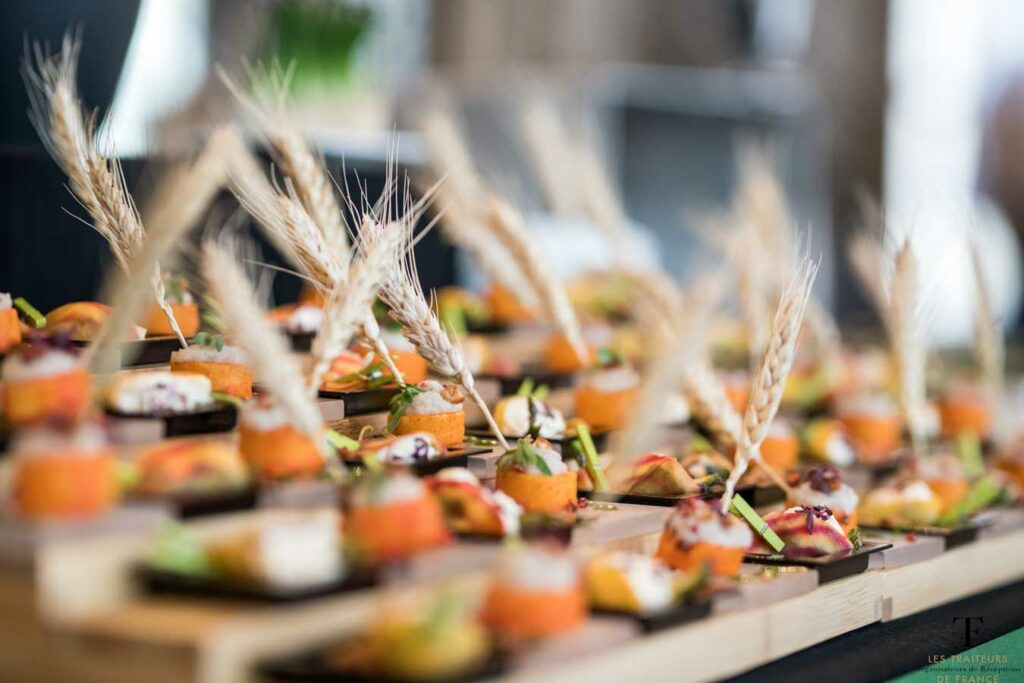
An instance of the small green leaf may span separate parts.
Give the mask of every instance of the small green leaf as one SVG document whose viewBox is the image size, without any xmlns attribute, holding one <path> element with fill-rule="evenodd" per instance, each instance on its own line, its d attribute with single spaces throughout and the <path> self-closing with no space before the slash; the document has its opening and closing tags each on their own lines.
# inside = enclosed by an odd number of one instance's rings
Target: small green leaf
<svg viewBox="0 0 1024 683">
<path fill-rule="evenodd" d="M 518 442 L 518 447 L 528 463 L 533 465 L 546 476 L 552 476 L 552 472 L 544 459 L 532 445 L 524 439 Z"/>
<path fill-rule="evenodd" d="M 963 465 L 965 474 L 969 479 L 973 480 L 983 475 L 985 471 L 985 467 L 979 436 L 973 432 L 967 431 L 957 435 L 955 442 L 955 451 Z"/>
<path fill-rule="evenodd" d="M 588 426 L 581 422 L 577 427 L 577 438 L 580 443 L 584 458 L 585 468 L 589 475 L 596 491 L 606 491 L 610 490 L 610 485 L 601 465 L 599 459 L 597 450 L 592 439 Z"/>
<path fill-rule="evenodd" d="M 214 401 L 221 403 L 225 403 L 233 406 L 239 408 L 243 405 L 243 401 L 239 398 L 233 395 L 222 392 L 212 392 L 211 395 Z"/>
<path fill-rule="evenodd" d="M 550 387 L 545 384 L 540 384 L 533 392 L 533 397 L 543 402 L 550 394 Z"/>
<path fill-rule="evenodd" d="M 529 397 L 532 393 L 534 385 L 534 379 L 527 377 L 522 382 L 516 391 L 515 395 L 519 397 Z"/>
<path fill-rule="evenodd" d="M 37 329 L 45 327 L 46 323 L 45 317 L 23 297 L 16 297 L 13 302 L 15 309 L 20 313 L 21 317 L 29 325 Z"/>
<path fill-rule="evenodd" d="M 325 429 L 325 436 L 329 444 L 338 450 L 355 451 L 359 449 L 359 442 L 332 429 Z"/>
<path fill-rule="evenodd" d="M 601 367 L 616 365 L 623 363 L 623 358 L 619 353 L 608 347 L 600 347 L 596 353 L 596 364 Z"/>
</svg>

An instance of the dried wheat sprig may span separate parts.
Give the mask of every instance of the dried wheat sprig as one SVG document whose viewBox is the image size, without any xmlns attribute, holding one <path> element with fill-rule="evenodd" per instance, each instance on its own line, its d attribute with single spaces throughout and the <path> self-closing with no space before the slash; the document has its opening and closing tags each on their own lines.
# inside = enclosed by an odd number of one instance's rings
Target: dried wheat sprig
<svg viewBox="0 0 1024 683">
<path fill-rule="evenodd" d="M 1005 359 L 1005 343 L 1001 329 L 996 317 L 990 290 L 984 274 L 984 269 L 978 244 L 972 239 L 969 243 L 969 250 L 975 287 L 974 344 L 974 352 L 981 371 L 982 377 L 992 401 L 998 404 L 1001 398 L 1004 381 Z"/>
<path fill-rule="evenodd" d="M 742 426 L 742 418 L 729 399 L 723 384 L 706 359 L 695 359 L 684 374 L 682 384 L 683 392 L 697 420 L 709 430 L 717 442 L 727 448 L 734 447 L 739 443 Z"/>
<path fill-rule="evenodd" d="M 795 253 L 794 225 L 786 200 L 785 192 L 777 174 L 773 146 L 746 141 L 741 143 L 737 151 L 740 181 L 734 202 L 734 210 L 739 220 L 748 223 L 753 227 L 773 266 L 784 269 L 778 272 L 791 272 L 792 263 L 786 263 Z"/>
<path fill-rule="evenodd" d="M 726 483 L 726 490 L 722 499 L 722 511 L 728 511 L 738 481 L 746 471 L 751 460 L 757 461 L 784 491 L 789 488 L 785 479 L 764 463 L 760 453 L 760 447 L 777 412 L 787 377 L 792 365 L 797 339 L 806 305 L 818 267 L 805 257 L 798 267 L 793 279 L 783 292 L 773 321 L 771 335 L 754 377 L 734 460 L 734 466 Z"/>
<path fill-rule="evenodd" d="M 408 259 L 404 268 L 396 269 L 386 279 L 380 291 L 380 297 L 389 308 L 391 317 L 403 326 L 403 334 L 438 374 L 454 379 L 470 396 L 480 409 L 499 444 L 507 450 L 509 446 L 497 425 L 488 407 L 476 388 L 473 375 L 464 360 L 461 350 L 442 328 L 434 310 L 427 301 L 420 286 L 412 251 L 407 249 Z M 364 223 L 363 230 L 372 229 L 368 239 L 379 240 L 389 231 L 398 231 L 410 238 L 415 219 L 407 213 L 395 224 L 382 224 L 375 221 Z"/>
<path fill-rule="evenodd" d="M 436 168 L 443 169 L 446 187 L 456 196 L 468 201 L 479 200 L 484 194 L 483 183 L 479 177 L 466 143 L 465 137 L 449 103 L 436 103 L 427 108 L 419 120 L 419 128 L 428 148 L 432 163 Z"/>
<path fill-rule="evenodd" d="M 521 129 L 533 171 L 552 213 L 563 218 L 581 215 L 580 199 L 565 180 L 572 174 L 571 152 L 568 148 L 564 126 L 556 109 L 551 103 L 539 97 L 529 98 L 521 110 Z"/>
<path fill-rule="evenodd" d="M 926 353 L 920 297 L 920 286 L 917 261 L 907 240 L 897 251 L 890 294 L 889 315 L 894 356 L 897 363 L 900 389 L 899 393 L 914 451 L 919 454 L 923 452 L 927 436 L 926 415 L 925 373 Z"/>
<path fill-rule="evenodd" d="M 808 300 L 804 320 L 804 328 L 813 340 L 814 346 L 820 356 L 832 363 L 840 362 L 842 355 L 842 340 L 839 326 L 829 310 L 813 294 Z"/>
<path fill-rule="evenodd" d="M 31 54 L 26 55 L 22 67 L 31 105 L 30 117 L 44 144 L 55 160 L 68 176 L 71 191 L 90 216 L 93 228 L 106 240 L 119 266 L 128 274 L 138 270 L 133 261 L 140 251 L 144 238 L 143 226 L 136 207 L 127 189 L 119 160 L 103 158 L 93 143 L 95 117 L 86 118 L 78 97 L 75 82 L 80 44 L 78 38 L 65 35 L 60 53 L 49 57 L 37 43 Z M 182 346 L 188 346 L 166 299 L 159 264 L 153 264 L 153 273 L 146 285 L 168 320 Z"/>
<path fill-rule="evenodd" d="M 602 160 L 594 142 L 583 136 L 579 136 L 576 140 L 570 143 L 577 180 L 577 191 L 586 212 L 595 225 L 600 229 L 611 247 L 613 261 L 620 261 L 624 255 L 622 250 L 616 248 L 626 237 L 628 219 L 619 194 L 613 185 L 606 163 Z"/>
<path fill-rule="evenodd" d="M 285 413 L 295 428 L 308 437 L 324 454 L 326 459 L 328 455 L 323 432 L 323 422 L 319 409 L 307 390 L 300 364 L 278 329 L 269 321 L 249 279 L 239 264 L 236 249 L 211 240 L 203 244 L 201 270 L 211 295 L 216 301 L 234 336 L 247 352 L 255 374 L 274 396 L 275 402 Z"/>
<path fill-rule="evenodd" d="M 865 232 L 861 231 L 853 235 L 848 242 L 848 259 L 857 280 L 882 323 L 885 333 L 891 334 L 891 323 L 889 319 L 889 299 L 886 288 L 888 280 L 886 269 L 886 261 L 882 246 L 878 240 Z"/>
<path fill-rule="evenodd" d="M 537 250 L 518 214 L 512 207 L 495 197 L 491 197 L 489 202 L 490 216 L 489 225 L 495 237 L 501 241 L 537 294 L 546 316 L 551 324 L 565 336 L 581 363 L 585 366 L 590 364 L 589 352 L 583 338 L 579 322 L 569 300 L 565 286 L 551 269 L 547 259 Z"/>
<path fill-rule="evenodd" d="M 316 395 L 322 379 L 334 358 L 346 348 L 349 342 L 359 329 L 365 328 L 366 315 L 385 280 L 397 270 L 408 241 L 400 230 L 386 230 L 361 242 L 357 250 L 362 256 L 353 262 L 347 277 L 337 282 L 327 301 L 323 323 L 313 341 L 312 348 L 313 365 L 309 380 L 310 391 Z"/>
<path fill-rule="evenodd" d="M 756 357 L 756 350 L 765 348 L 770 332 L 771 320 L 766 295 L 771 288 L 766 275 L 766 264 L 761 261 L 758 237 L 749 226 L 738 230 L 730 248 L 736 274 L 737 292 L 741 314 L 748 337 L 748 345 L 752 362 Z"/>
</svg>

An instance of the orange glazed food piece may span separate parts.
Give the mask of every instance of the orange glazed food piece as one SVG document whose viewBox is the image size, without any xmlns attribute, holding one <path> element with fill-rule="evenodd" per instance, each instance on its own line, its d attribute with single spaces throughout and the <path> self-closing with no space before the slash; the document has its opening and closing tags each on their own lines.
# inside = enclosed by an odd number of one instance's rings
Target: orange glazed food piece
<svg viewBox="0 0 1024 683">
<path fill-rule="evenodd" d="M 575 472 L 566 472 L 552 476 L 523 472 L 512 469 L 498 469 L 496 477 L 496 488 L 515 500 L 525 511 L 532 512 L 563 513 L 575 511 L 578 499 L 577 486 L 578 477 Z"/>
<path fill-rule="evenodd" d="M 848 413 L 839 415 L 839 419 L 843 424 L 862 461 L 870 462 L 884 460 L 900 445 L 903 425 L 898 417 Z"/>
<path fill-rule="evenodd" d="M 954 438 L 963 433 L 967 432 L 972 433 L 983 439 L 990 436 L 993 417 L 991 407 L 984 396 L 976 393 L 958 392 L 946 396 L 938 405 L 940 415 L 942 435 L 946 438 Z"/>
<path fill-rule="evenodd" d="M 94 516 L 108 510 L 117 500 L 117 490 L 113 454 L 109 449 L 93 452 L 84 452 L 70 449 L 64 452 L 19 458 L 14 475 L 15 504 L 19 513 L 30 518 L 80 518 Z"/>
<path fill-rule="evenodd" d="M 287 425 L 268 430 L 255 429 L 243 422 L 239 428 L 239 449 L 243 457 L 252 469 L 262 480 L 276 480 L 315 475 L 323 469 L 325 462 L 323 455 L 309 438 L 291 426 Z"/>
<path fill-rule="evenodd" d="M 586 350 L 587 356 L 587 364 L 582 363 L 572 345 L 564 335 L 559 334 L 550 337 L 543 353 L 543 364 L 550 371 L 556 373 L 572 373 L 582 370 L 596 362 L 596 352 L 588 346 Z"/>
<path fill-rule="evenodd" d="M 796 466 L 799 452 L 799 442 L 796 435 L 788 430 L 770 431 L 761 446 L 761 454 L 765 462 L 770 466 L 781 472 L 792 469 Z"/>
<path fill-rule="evenodd" d="M 423 357 L 414 351 L 410 350 L 399 350 L 389 349 L 389 353 L 400 373 L 402 373 L 405 384 L 418 384 L 427 379 L 429 364 Z M 375 362 L 379 362 L 382 360 L 379 355 L 375 355 Z"/>
<path fill-rule="evenodd" d="M 605 431 L 621 428 L 625 423 L 635 403 L 638 389 L 634 387 L 611 392 L 599 390 L 586 385 L 576 388 L 574 399 L 576 416 L 597 431 Z"/>
<path fill-rule="evenodd" d="M 45 377 L 5 381 L 2 386 L 4 414 L 11 425 L 22 425 L 54 419 L 59 420 L 72 420 L 83 414 L 90 404 L 92 392 L 92 383 L 90 374 L 82 368 Z"/>
<path fill-rule="evenodd" d="M 20 322 L 18 318 L 17 310 L 13 308 L 0 310 L 0 352 L 4 352 L 18 345 L 22 339 Z"/>
<path fill-rule="evenodd" d="M 228 394 L 244 400 L 252 399 L 253 393 L 252 385 L 253 381 L 252 370 L 246 365 L 213 361 L 177 360 L 172 356 L 170 366 L 171 372 L 191 372 L 206 375 L 211 381 L 211 391 Z"/>
<path fill-rule="evenodd" d="M 682 548 L 671 534 L 667 531 L 662 534 L 655 556 L 663 561 L 669 566 L 679 570 L 687 571 L 700 568 L 707 565 L 712 574 L 720 576 L 733 576 L 737 575 L 745 553 L 745 548 L 729 547 L 721 546 L 706 542 L 699 542 L 687 548 Z"/>
<path fill-rule="evenodd" d="M 576 628 L 586 616 L 585 596 L 580 588 L 561 591 L 529 591 L 499 584 L 490 587 L 485 598 L 482 615 L 485 623 L 506 637 L 515 639 L 539 638 L 568 632 Z"/>
<path fill-rule="evenodd" d="M 198 332 L 200 319 L 198 305 L 194 303 L 171 303 L 170 307 L 183 335 L 187 337 L 192 337 Z M 173 336 L 174 332 L 169 321 L 163 311 L 155 304 L 147 310 L 142 324 L 148 336 Z"/>
<path fill-rule="evenodd" d="M 488 290 L 485 296 L 491 319 L 499 322 L 510 323 L 530 322 L 533 317 L 529 310 L 520 302 L 518 298 L 507 289 L 499 285 L 492 285 Z"/>
<path fill-rule="evenodd" d="M 400 418 L 394 431 L 395 436 L 419 432 L 427 432 L 431 434 L 446 447 L 461 445 L 464 440 L 465 432 L 464 411 L 454 411 L 445 413 L 423 414 L 405 414 Z"/>
<path fill-rule="evenodd" d="M 343 525 L 346 534 L 350 535 L 360 551 L 366 554 L 371 561 L 384 562 L 404 559 L 446 543 L 450 540 L 439 504 L 433 496 L 425 492 L 420 497 L 381 505 L 355 505 L 345 513 Z"/>
</svg>

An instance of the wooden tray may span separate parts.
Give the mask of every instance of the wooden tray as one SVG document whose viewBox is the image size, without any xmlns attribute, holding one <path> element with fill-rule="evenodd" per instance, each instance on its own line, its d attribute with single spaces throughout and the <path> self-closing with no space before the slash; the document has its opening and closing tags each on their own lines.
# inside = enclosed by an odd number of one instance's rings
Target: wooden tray
<svg viewBox="0 0 1024 683">
<path fill-rule="evenodd" d="M 888 543 L 865 541 L 859 550 L 843 554 L 836 554 L 813 558 L 788 558 L 780 554 L 770 554 L 748 553 L 744 556 L 744 561 L 760 564 L 787 566 L 799 566 L 817 570 L 819 585 L 861 573 L 868 569 L 870 555 L 893 547 Z"/>
<path fill-rule="evenodd" d="M 377 578 L 372 572 L 358 571 L 342 579 L 324 584 L 292 588 L 281 588 L 234 582 L 216 578 L 192 577 L 160 569 L 144 564 L 138 564 L 133 573 L 144 589 L 151 593 L 211 599 L 282 604 L 299 602 L 342 593 L 370 588 L 377 584 Z"/>
</svg>

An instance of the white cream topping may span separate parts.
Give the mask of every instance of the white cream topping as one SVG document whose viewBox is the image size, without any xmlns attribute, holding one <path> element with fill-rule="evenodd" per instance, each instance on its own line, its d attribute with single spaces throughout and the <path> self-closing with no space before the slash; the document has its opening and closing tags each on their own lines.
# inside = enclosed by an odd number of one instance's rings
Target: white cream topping
<svg viewBox="0 0 1024 683">
<path fill-rule="evenodd" d="M 670 394 L 665 400 L 660 410 L 659 417 L 660 424 L 672 425 L 684 423 L 690 420 L 690 407 L 688 401 L 681 394 Z"/>
<path fill-rule="evenodd" d="M 435 480 L 457 483 L 465 483 L 479 488 L 481 484 L 479 480 L 469 469 L 462 467 L 448 467 L 441 470 L 434 475 Z"/>
<path fill-rule="evenodd" d="M 630 389 L 639 385 L 640 378 L 637 372 L 627 365 L 621 365 L 610 368 L 595 370 L 588 373 L 584 380 L 587 385 L 598 391 L 610 393 Z"/>
<path fill-rule="evenodd" d="M 779 439 L 784 439 L 792 437 L 793 432 L 788 422 L 781 418 L 777 418 L 769 424 L 767 436 Z"/>
<path fill-rule="evenodd" d="M 855 462 L 856 456 L 855 452 L 850 444 L 842 434 L 838 433 L 833 433 L 828 439 L 824 448 L 826 459 L 831 463 L 842 466 L 847 466 L 851 465 Z"/>
<path fill-rule="evenodd" d="M 838 414 L 864 415 L 874 417 L 887 417 L 894 416 L 897 412 L 897 406 L 887 394 L 861 394 L 847 398 L 841 401 L 837 409 Z"/>
<path fill-rule="evenodd" d="M 536 398 L 521 396 L 512 396 L 502 400 L 504 407 L 502 413 L 502 421 L 499 425 L 499 429 L 508 436 L 521 437 L 531 433 L 531 428 L 535 426 L 539 428 L 539 436 L 546 438 L 562 438 L 565 434 L 565 420 L 561 412 L 546 405 Z M 535 419 L 532 425 L 530 417 L 532 403 Z"/>
<path fill-rule="evenodd" d="M 813 507 L 821 505 L 828 507 L 836 512 L 848 515 L 856 509 L 859 499 L 857 494 L 848 484 L 843 484 L 834 492 L 824 492 L 816 490 L 812 487 L 810 482 L 804 482 L 794 490 L 794 501 L 799 504 Z"/>
<path fill-rule="evenodd" d="M 454 404 L 447 401 L 440 395 L 444 387 L 440 382 L 433 380 L 427 380 L 417 385 L 422 391 L 414 396 L 412 401 L 406 410 L 406 414 L 415 415 L 436 414 L 454 412 L 461 412 L 463 409 L 461 404 Z"/>
<path fill-rule="evenodd" d="M 265 580 L 271 585 L 285 587 L 299 587 L 327 583 L 338 579 L 343 572 L 342 554 L 340 550 L 339 516 L 333 511 L 322 510 L 311 514 L 290 514 L 266 523 L 258 532 L 258 547 L 259 557 Z"/>
<path fill-rule="evenodd" d="M 410 464 L 435 459 L 441 454 L 435 444 L 435 440 L 430 434 L 421 432 L 401 436 L 377 451 L 374 455 L 380 462 L 394 464 Z"/>
<path fill-rule="evenodd" d="M 534 445 L 534 450 L 538 453 L 549 469 L 551 476 L 556 476 L 568 471 L 567 467 L 563 461 L 560 453 L 553 449 L 540 446 Z M 530 474 L 545 474 L 535 465 L 531 464 L 525 471 Z"/>
<path fill-rule="evenodd" d="M 48 351 L 37 357 L 27 360 L 23 359 L 19 353 L 14 353 L 7 356 L 3 365 L 3 376 L 6 381 L 22 381 L 46 378 L 71 372 L 81 368 L 79 360 L 75 355 L 61 350 L 54 349 Z"/>
<path fill-rule="evenodd" d="M 901 495 L 904 500 L 910 502 L 928 502 L 935 499 L 936 495 L 932 489 L 924 481 L 916 480 L 902 487 Z"/>
<path fill-rule="evenodd" d="M 652 612 L 664 610 L 673 604 L 675 600 L 674 573 L 669 567 L 649 556 L 637 553 L 614 552 L 606 560 L 622 572 L 640 606 L 641 611 Z"/>
<path fill-rule="evenodd" d="M 667 523 L 675 537 L 685 545 L 690 547 L 701 541 L 727 548 L 747 547 L 753 542 L 753 533 L 746 523 L 729 515 L 719 515 L 713 511 L 709 511 L 705 514 L 692 515 L 687 508 L 679 508 L 672 514 Z"/>
<path fill-rule="evenodd" d="M 0 310 L 5 310 L 13 308 L 13 301 L 10 293 L 0 292 Z"/>
<path fill-rule="evenodd" d="M 64 432 L 44 427 L 30 427 L 19 431 L 14 440 L 12 451 L 20 457 L 45 457 L 58 452 L 63 455 L 71 449 L 87 455 L 105 449 L 108 445 L 105 431 L 96 423 L 83 423 L 70 432 Z"/>
<path fill-rule="evenodd" d="M 375 485 L 358 487 L 353 494 L 353 502 L 360 506 L 384 506 L 404 502 L 417 500 L 426 495 L 426 489 L 420 480 L 408 474 L 397 473 L 387 477 L 383 482 Z"/>
<path fill-rule="evenodd" d="M 247 356 L 241 347 L 225 344 L 219 352 L 215 347 L 193 344 L 187 348 L 178 350 L 171 354 L 171 361 L 183 362 L 187 361 L 202 362 L 217 362 L 230 364 L 243 365 L 247 364 Z"/>
<path fill-rule="evenodd" d="M 579 580 L 578 570 L 574 560 L 569 554 L 530 546 L 521 546 L 503 553 L 496 570 L 496 579 L 501 583 L 521 589 L 533 591 L 564 591 L 571 590 L 578 586 Z"/>
<path fill-rule="evenodd" d="M 275 403 L 263 404 L 256 402 L 247 402 L 240 413 L 240 420 L 247 428 L 258 431 L 271 431 L 291 424 L 291 420 L 285 411 Z"/>
<path fill-rule="evenodd" d="M 285 322 L 284 327 L 288 332 L 298 334 L 316 332 L 320 327 L 324 318 L 324 313 L 322 309 L 316 306 L 305 304 L 296 307 Z"/>
<path fill-rule="evenodd" d="M 111 393 L 109 404 L 113 409 L 126 414 L 183 413 L 190 412 L 212 403 L 211 382 L 208 377 L 197 373 L 174 373 L 167 371 L 137 371 L 123 374 L 119 376 Z"/>
<path fill-rule="evenodd" d="M 915 459 L 914 470 L 918 476 L 924 479 L 934 479 L 957 480 L 964 478 L 963 464 L 953 456 L 948 454 L 938 454 L 940 455 L 925 456 Z"/>
<path fill-rule="evenodd" d="M 502 491 L 482 489 L 488 493 L 492 503 L 496 506 L 500 521 L 501 521 L 504 534 L 509 536 L 518 535 L 520 531 L 520 520 L 523 510 L 521 506 L 513 499 Z"/>
</svg>

